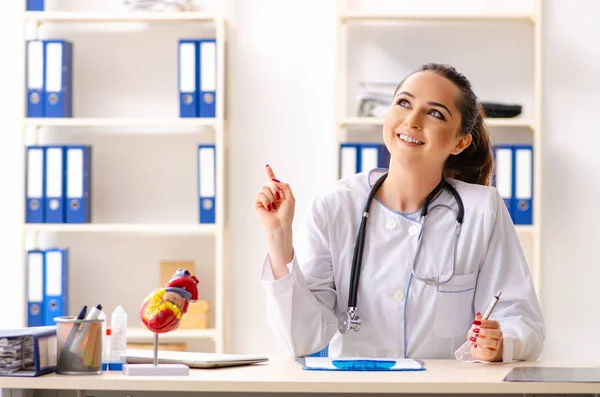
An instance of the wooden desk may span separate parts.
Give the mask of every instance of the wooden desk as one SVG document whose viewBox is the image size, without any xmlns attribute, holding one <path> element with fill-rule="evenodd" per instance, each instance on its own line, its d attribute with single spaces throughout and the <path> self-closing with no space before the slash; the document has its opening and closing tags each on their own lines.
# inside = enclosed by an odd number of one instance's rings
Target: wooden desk
<svg viewBox="0 0 600 397">
<path fill-rule="evenodd" d="M 533 362 L 495 365 L 461 363 L 457 361 L 425 360 L 426 370 L 417 372 L 352 372 L 306 371 L 291 358 L 273 358 L 267 363 L 248 366 L 216 369 L 192 370 L 189 376 L 152 378 L 144 377 L 128 377 L 119 372 L 108 372 L 95 376 L 74 376 L 51 374 L 35 378 L 0 377 L 0 388 L 6 388 L 2 397 L 29 396 L 124 396 L 161 396 L 184 395 L 175 392 L 194 392 L 198 393 L 227 392 L 223 396 L 247 393 L 290 393 L 298 395 L 304 393 L 351 393 L 438 394 L 591 394 L 600 393 L 600 383 L 530 383 L 502 382 L 503 378 L 513 366 L 548 366 L 583 367 L 596 365 L 592 363 Z"/>
</svg>

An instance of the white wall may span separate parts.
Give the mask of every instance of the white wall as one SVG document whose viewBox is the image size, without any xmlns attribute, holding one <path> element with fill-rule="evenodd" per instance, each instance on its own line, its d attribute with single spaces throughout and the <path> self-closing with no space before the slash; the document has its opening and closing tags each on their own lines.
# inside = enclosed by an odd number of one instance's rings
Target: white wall
<svg viewBox="0 0 600 397">
<path fill-rule="evenodd" d="M 231 239 L 232 347 L 235 352 L 280 353 L 267 327 L 262 289 L 257 278 L 265 247 L 261 232 L 252 212 L 252 200 L 264 177 L 264 164 L 271 164 L 280 179 L 291 183 L 297 198 L 297 217 L 301 216 L 311 197 L 330 181 L 332 147 L 334 55 L 334 1 L 230 0 L 229 85 L 228 111 L 230 122 L 229 218 Z M 591 285 L 584 288 L 580 282 L 600 277 L 600 267 L 596 266 L 595 233 L 600 211 L 593 201 L 600 189 L 596 180 L 600 166 L 596 146 L 600 141 L 594 130 L 600 84 L 596 73 L 600 65 L 600 51 L 594 43 L 600 31 L 591 18 L 600 12 L 600 4 L 592 0 L 545 0 L 544 40 L 544 199 L 543 286 L 541 294 L 547 322 L 548 341 L 544 358 L 594 360 L 600 352 L 594 329 L 600 324 L 595 303 L 599 295 Z M 0 179 L 3 183 L 0 200 L 0 285 L 7 295 L 21 299 L 23 289 L 13 282 L 22 254 L 18 248 L 20 236 L 17 231 L 22 219 L 22 174 L 14 165 L 20 153 L 19 116 L 22 104 L 22 49 L 18 16 L 24 7 L 18 2 L 7 2 L 0 14 L 0 50 L 9 55 L 4 57 L 7 73 L 0 74 L 0 86 L 5 94 L 0 99 L 0 116 L 3 121 L 3 143 L 0 147 Z M 116 259 L 142 271 L 148 261 L 155 261 L 177 249 L 188 252 L 194 241 L 175 242 L 161 241 L 165 248 L 152 251 L 152 255 L 141 257 L 125 252 L 130 245 L 105 238 L 97 241 L 93 253 L 99 254 L 106 246 L 116 251 L 110 256 L 91 255 L 90 263 L 97 266 Z M 150 136 L 145 144 L 146 151 L 131 158 L 136 166 L 116 179 L 127 200 L 139 199 L 145 194 L 156 194 L 169 188 L 168 174 L 159 174 L 158 187 L 146 183 L 140 196 L 123 182 L 134 176 L 144 156 L 169 154 L 159 149 L 166 145 L 178 151 L 185 147 L 187 137 L 179 137 L 167 142 Z M 119 114 L 126 110 L 110 102 L 109 71 L 98 66 L 93 71 L 100 80 L 83 79 L 85 70 L 79 72 L 87 89 L 98 94 L 95 98 L 87 98 L 79 105 L 86 115 Z M 148 203 L 139 213 L 114 213 L 116 202 L 97 208 L 98 214 L 108 220 L 113 216 L 130 216 L 132 221 L 150 215 L 156 222 L 170 216 L 185 222 L 185 212 L 152 213 L 186 192 L 185 184 Z M 146 102 L 166 115 L 176 111 L 171 98 L 173 85 L 158 78 L 129 110 L 150 115 Z M 116 89 L 127 99 L 137 98 L 135 88 L 151 73 L 145 69 L 138 75 L 128 66 L 143 67 L 141 63 L 120 63 L 126 67 Z M 93 43 L 113 42 L 119 44 L 117 54 L 136 47 L 136 32 L 121 36 L 107 34 L 95 39 L 90 32 L 81 37 Z M 0 327 L 12 326 L 21 315 L 16 307 L 8 306 L 0 319 Z M 107 177 L 115 173 L 108 162 L 98 185 L 108 192 L 117 192 L 116 185 Z M 485 38 L 467 37 L 462 45 L 475 53 L 486 44 Z M 164 62 L 153 65 L 163 78 L 173 71 L 174 61 L 164 56 Z M 184 170 L 191 156 L 170 157 L 171 164 Z M 174 32 L 167 30 L 165 35 L 155 34 L 158 48 L 168 48 L 165 39 Z M 101 147 L 109 143 L 101 137 L 80 135 L 76 139 L 89 139 Z M 144 243 L 159 244 L 159 240 L 143 240 L 134 238 L 129 241 L 132 247 L 143 247 Z M 138 48 L 133 55 L 151 60 L 152 52 Z M 467 64 L 468 75 L 478 79 L 477 64 Z M 124 150 L 132 146 L 131 140 L 124 139 Z M 147 92 L 161 93 L 150 101 Z"/>
</svg>

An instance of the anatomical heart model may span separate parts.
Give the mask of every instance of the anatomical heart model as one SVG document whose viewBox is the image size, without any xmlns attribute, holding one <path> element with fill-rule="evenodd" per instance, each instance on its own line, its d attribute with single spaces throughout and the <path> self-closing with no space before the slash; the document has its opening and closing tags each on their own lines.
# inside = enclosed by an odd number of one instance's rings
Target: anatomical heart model
<svg viewBox="0 0 600 397">
<path fill-rule="evenodd" d="M 152 332 L 157 334 L 170 332 L 177 329 L 180 323 L 181 318 L 187 311 L 189 302 L 196 302 L 198 299 L 197 278 L 191 274 L 188 270 L 178 269 L 165 287 L 156 289 L 144 299 L 140 311 L 140 317 L 143 324 Z"/>
</svg>

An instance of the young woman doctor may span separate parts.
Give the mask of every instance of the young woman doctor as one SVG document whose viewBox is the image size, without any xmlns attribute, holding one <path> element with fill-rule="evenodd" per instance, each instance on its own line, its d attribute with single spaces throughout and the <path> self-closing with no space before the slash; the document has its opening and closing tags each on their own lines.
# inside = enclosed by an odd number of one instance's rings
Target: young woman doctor
<svg viewBox="0 0 600 397">
<path fill-rule="evenodd" d="M 299 356 L 312 354 L 329 345 L 329 356 L 403 357 L 426 359 L 458 359 L 468 361 L 492 361 L 535 360 L 541 353 L 545 337 L 544 323 L 528 266 L 509 213 L 497 189 L 488 186 L 492 170 L 490 145 L 480 106 L 468 80 L 453 67 L 430 63 L 410 75 L 398 86 L 383 125 L 383 139 L 391 156 L 389 170 L 375 170 L 342 179 L 313 200 L 293 242 L 292 227 L 295 200 L 289 185 L 278 180 L 270 167 L 266 167 L 267 180 L 255 198 L 255 212 L 266 234 L 268 253 L 263 264 L 261 278 L 267 293 L 267 312 L 271 329 L 289 354 Z M 499 290 L 502 294 L 490 318 L 486 320 L 480 317 Z M 358 329 L 349 326 L 350 312 L 355 310 L 361 320 Z M 351 282 L 353 261 L 362 262 L 357 281 Z M 362 222 L 367 222 L 363 233 L 364 243 L 357 239 Z M 378 181 L 372 202 L 367 204 L 370 192 Z"/>
</svg>

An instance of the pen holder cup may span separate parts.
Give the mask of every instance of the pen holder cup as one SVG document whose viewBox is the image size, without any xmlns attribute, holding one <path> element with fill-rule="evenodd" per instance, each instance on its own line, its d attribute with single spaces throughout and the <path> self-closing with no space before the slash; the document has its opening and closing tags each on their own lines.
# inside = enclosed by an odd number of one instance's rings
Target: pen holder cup
<svg viewBox="0 0 600 397">
<path fill-rule="evenodd" d="M 54 320 L 57 324 L 57 374 L 76 375 L 102 374 L 102 325 L 103 319 L 91 320 L 79 320 L 74 317 L 63 316 L 54 318 Z"/>
</svg>

